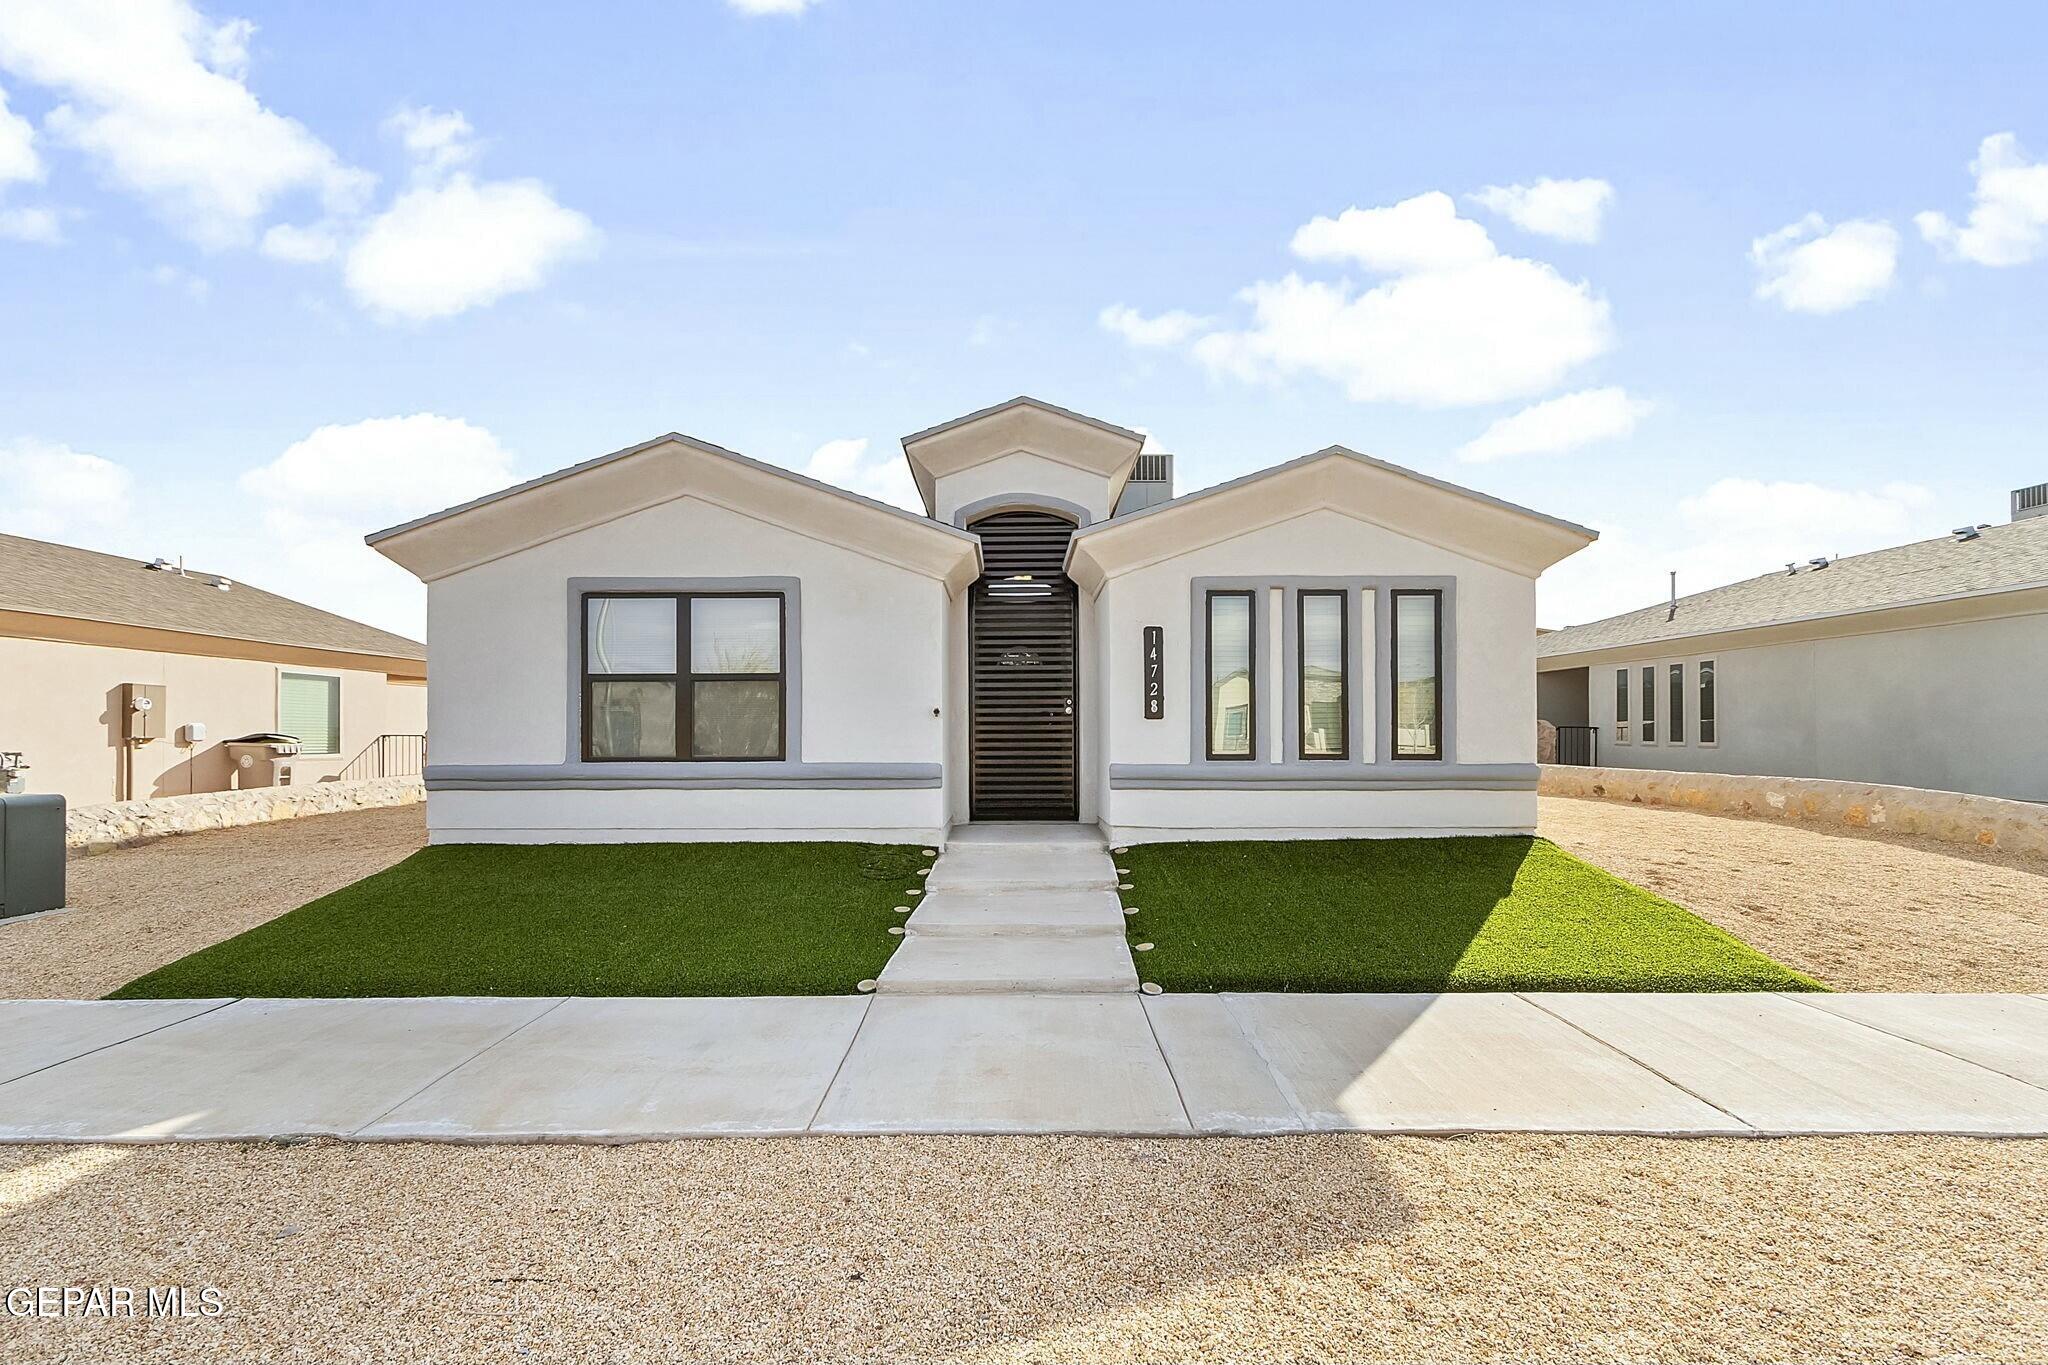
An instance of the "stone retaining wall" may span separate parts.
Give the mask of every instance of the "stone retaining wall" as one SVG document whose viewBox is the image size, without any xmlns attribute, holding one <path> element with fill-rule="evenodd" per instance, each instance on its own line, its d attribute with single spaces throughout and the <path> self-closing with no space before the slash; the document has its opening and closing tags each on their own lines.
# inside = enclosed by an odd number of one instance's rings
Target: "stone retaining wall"
<svg viewBox="0 0 2048 1365">
<path fill-rule="evenodd" d="M 1538 789 L 1542 795 L 1586 797 L 1657 806 L 1670 806 L 1728 815 L 1786 818 L 1824 825 L 1925 836 L 1942 841 L 2037 855 L 2048 855 L 2048 805 L 1953 792 L 1822 779 L 1767 777 L 1676 771 L 1544 765 Z"/>
<path fill-rule="evenodd" d="M 78 807 L 67 812 L 67 846 L 74 856 L 96 854 L 186 833 L 369 808 L 414 804 L 424 800 L 423 780 L 417 776 L 352 782 L 317 783 L 303 786 L 234 790 Z"/>
</svg>

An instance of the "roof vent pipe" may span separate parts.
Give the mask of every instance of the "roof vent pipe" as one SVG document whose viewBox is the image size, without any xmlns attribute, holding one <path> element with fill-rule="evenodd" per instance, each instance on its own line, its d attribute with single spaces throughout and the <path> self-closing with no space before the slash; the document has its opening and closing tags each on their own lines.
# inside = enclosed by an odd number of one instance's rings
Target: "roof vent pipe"
<svg viewBox="0 0 2048 1365">
<path fill-rule="evenodd" d="M 1669 603 L 1667 615 L 1667 622 L 1675 620 L 1678 601 L 1678 597 L 1676 589 L 1676 570 L 1670 570 L 1669 575 L 1670 584 L 1669 591 Z"/>
</svg>

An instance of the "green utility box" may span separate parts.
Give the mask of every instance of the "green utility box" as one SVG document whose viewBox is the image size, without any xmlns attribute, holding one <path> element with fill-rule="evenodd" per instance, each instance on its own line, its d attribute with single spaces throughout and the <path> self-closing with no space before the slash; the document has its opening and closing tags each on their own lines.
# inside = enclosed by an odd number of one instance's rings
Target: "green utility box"
<svg viewBox="0 0 2048 1365">
<path fill-rule="evenodd" d="M 53 794 L 0 795 L 0 919 L 58 909 L 65 904 L 66 808 L 63 796 Z"/>
</svg>

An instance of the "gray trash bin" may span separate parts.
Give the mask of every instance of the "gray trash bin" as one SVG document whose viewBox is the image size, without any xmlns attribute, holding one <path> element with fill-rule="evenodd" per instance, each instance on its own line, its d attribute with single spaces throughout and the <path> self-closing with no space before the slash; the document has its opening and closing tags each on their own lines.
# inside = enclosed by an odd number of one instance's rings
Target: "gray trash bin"
<svg viewBox="0 0 2048 1365">
<path fill-rule="evenodd" d="M 0 919 L 58 909 L 65 904 L 66 808 L 64 797 L 54 794 L 0 795 Z"/>
</svg>

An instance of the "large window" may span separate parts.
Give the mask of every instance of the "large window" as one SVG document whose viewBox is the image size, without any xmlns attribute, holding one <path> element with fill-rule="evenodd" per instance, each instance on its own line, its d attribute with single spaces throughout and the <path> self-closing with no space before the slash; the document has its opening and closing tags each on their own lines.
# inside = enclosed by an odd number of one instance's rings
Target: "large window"
<svg viewBox="0 0 2048 1365">
<path fill-rule="evenodd" d="M 1682 745 L 1685 741 L 1685 667 L 1683 663 L 1673 663 L 1668 666 L 1669 692 L 1669 713 L 1667 719 L 1668 734 L 1667 743 Z"/>
<path fill-rule="evenodd" d="M 785 603 L 781 594 L 593 594 L 584 598 L 584 757 L 588 760 L 772 760 L 786 757 Z"/>
<path fill-rule="evenodd" d="M 1656 743 L 1656 708 L 1657 670 L 1653 664 L 1641 668 L 1641 709 L 1640 736 L 1643 743 Z"/>
<path fill-rule="evenodd" d="M 1616 742 L 1629 743 L 1630 735 L 1629 709 L 1630 686 L 1630 671 L 1626 666 L 1616 669 L 1615 726 Z"/>
<path fill-rule="evenodd" d="M 1698 688 L 1699 692 L 1697 734 L 1698 742 L 1702 745 L 1712 745 L 1717 743 L 1717 721 L 1715 683 L 1716 665 L 1713 659 L 1700 660 L 1697 666 Z"/>
<path fill-rule="evenodd" d="M 1342 590 L 1304 590 L 1297 595 L 1299 756 L 1304 759 L 1343 759 L 1348 757 L 1347 719 L 1349 702 L 1347 593 Z"/>
<path fill-rule="evenodd" d="M 1250 591 L 1214 591 L 1207 593 L 1206 652 L 1208 664 L 1206 734 L 1208 759 L 1251 760 L 1254 756 L 1256 701 L 1254 626 L 1254 594 Z"/>
<path fill-rule="evenodd" d="M 278 730 L 299 739 L 302 754 L 309 756 L 337 756 L 340 751 L 340 698 L 341 680 L 337 675 L 284 672 L 279 677 L 278 710 Z"/>
<path fill-rule="evenodd" d="M 1391 669 L 1394 690 L 1392 752 L 1394 759 L 1437 759 L 1442 757 L 1442 705 L 1441 590 L 1394 590 L 1391 594 L 1393 616 Z"/>
</svg>

